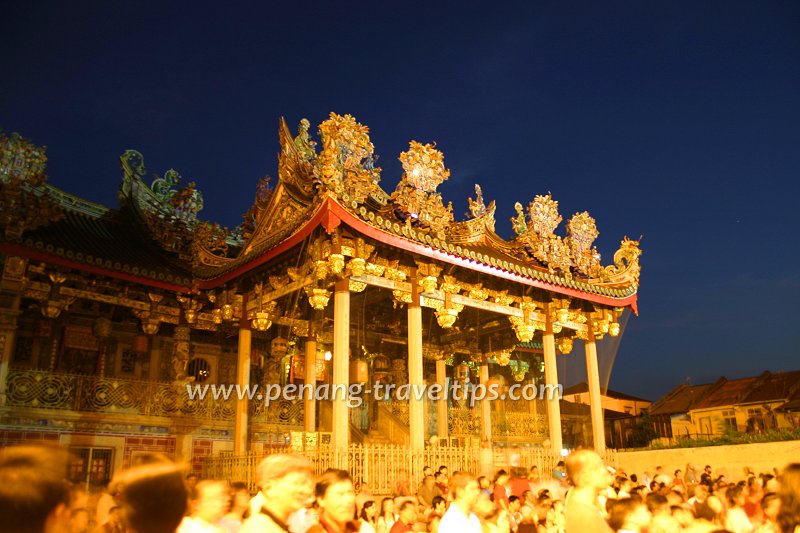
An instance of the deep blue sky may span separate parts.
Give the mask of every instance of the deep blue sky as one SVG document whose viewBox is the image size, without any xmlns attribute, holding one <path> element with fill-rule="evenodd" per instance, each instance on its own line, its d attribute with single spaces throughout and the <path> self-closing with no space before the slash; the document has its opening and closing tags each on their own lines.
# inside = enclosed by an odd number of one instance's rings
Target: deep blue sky
<svg viewBox="0 0 800 533">
<path fill-rule="evenodd" d="M 277 120 L 284 115 L 293 128 L 305 116 L 316 126 L 331 111 L 351 114 L 369 127 L 383 170 L 382 186 L 391 191 L 401 176 L 397 157 L 411 139 L 438 143 L 453 177 L 440 188 L 460 216 L 476 181 L 498 205 L 498 232 L 509 238 L 513 204 L 552 191 L 564 218 L 587 209 L 597 220 L 604 263 L 609 263 L 623 235 L 644 236 L 639 316 L 630 320 L 616 356 L 610 386 L 653 400 L 688 378 L 694 383 L 800 367 L 800 329 L 794 306 L 800 296 L 797 199 L 800 162 L 800 3 L 671 1 L 661 2 L 489 2 L 437 5 L 433 3 L 153 2 L 151 8 L 124 2 L 17 2 L 4 4 L 1 28 L 0 126 L 48 146 L 50 183 L 67 191 L 115 208 L 120 175 L 117 158 L 127 147 L 142 151 L 150 174 L 176 168 L 185 182 L 196 181 L 206 200 L 201 217 L 235 227 L 252 201 L 258 178 L 276 174 Z M 566 384 L 580 378 L 583 358 L 578 348 L 559 368 Z"/>
</svg>

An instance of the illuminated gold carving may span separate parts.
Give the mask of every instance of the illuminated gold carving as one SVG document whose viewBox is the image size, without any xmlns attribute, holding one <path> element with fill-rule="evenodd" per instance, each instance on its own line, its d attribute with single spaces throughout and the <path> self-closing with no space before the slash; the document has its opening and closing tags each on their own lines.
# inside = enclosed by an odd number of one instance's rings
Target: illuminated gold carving
<svg viewBox="0 0 800 533">
<path fill-rule="evenodd" d="M 425 228 L 430 228 L 439 239 L 444 239 L 446 227 L 453 222 L 452 205 L 444 206 L 440 193 L 436 192 L 436 188 L 449 177 L 450 171 L 444 167 L 443 153 L 435 149 L 435 145 L 411 141 L 409 151 L 401 153 L 399 158 L 404 169 L 404 173 L 396 189 L 391 196 L 394 205 L 404 216 L 407 223 Z"/>
<path fill-rule="evenodd" d="M 631 240 L 626 236 L 621 243 L 621 247 L 614 253 L 614 264 L 604 268 L 599 279 L 594 279 L 589 282 L 595 285 L 600 285 L 608 287 L 624 287 L 632 285 L 638 286 L 640 271 L 639 258 L 641 254 L 638 241 Z"/>
<path fill-rule="evenodd" d="M 352 292 L 358 293 L 362 292 L 366 289 L 367 285 L 366 283 L 358 281 L 354 281 L 353 279 L 349 280 L 349 290 Z"/>
<path fill-rule="evenodd" d="M 462 289 L 458 279 L 452 276 L 445 275 L 442 283 L 440 287 L 441 291 L 452 294 L 458 294 Z"/>
<path fill-rule="evenodd" d="M 396 302 L 401 303 L 405 303 L 407 304 L 412 302 L 412 294 L 409 292 L 401 290 L 392 290 L 393 296 Z"/>
<path fill-rule="evenodd" d="M 324 260 L 317 260 L 314 264 L 315 266 L 314 271 L 314 275 L 317 280 L 321 281 L 327 278 L 331 272 L 331 266 L 329 262 Z"/>
<path fill-rule="evenodd" d="M 565 355 L 571 353 L 573 346 L 573 339 L 570 337 L 562 337 L 556 340 L 556 345 L 560 353 Z"/>
<path fill-rule="evenodd" d="M 311 307 L 316 310 L 323 310 L 327 305 L 331 294 L 328 290 L 320 288 L 313 288 L 307 287 L 306 290 Z"/>
<path fill-rule="evenodd" d="M 355 118 L 350 115 L 341 116 L 331 112 L 329 119 L 320 124 L 319 131 L 322 142 L 322 150 L 316 160 L 315 170 L 319 178 L 330 190 L 334 191 L 343 199 L 363 203 L 371 194 L 380 190 L 377 185 L 380 180 L 380 168 L 374 165 L 374 147 L 369 138 L 369 128 L 356 122 Z"/>
<path fill-rule="evenodd" d="M 330 272 L 335 275 L 341 274 L 344 270 L 345 264 L 345 260 L 344 255 L 337 253 L 331 253 L 328 258 L 328 262 L 330 266 Z"/>
<path fill-rule="evenodd" d="M 520 342 L 529 342 L 533 339 L 536 329 L 544 329 L 542 324 L 534 320 L 534 312 L 536 308 L 536 303 L 529 301 L 522 301 L 519 306 L 523 313 L 523 317 L 515 316 L 508 316 L 509 320 L 515 332 L 517 337 Z"/>
<path fill-rule="evenodd" d="M 481 214 L 474 218 L 468 220 L 451 223 L 447 229 L 447 241 L 454 244 L 459 243 L 481 243 L 485 241 L 487 234 L 493 234 L 495 230 L 495 217 L 496 205 L 493 200 L 489 205 L 482 210 Z"/>
<path fill-rule="evenodd" d="M 481 283 L 478 283 L 474 285 L 464 286 L 469 290 L 468 295 L 470 298 L 483 301 L 489 297 L 490 293 L 489 289 L 485 289 Z"/>
<path fill-rule="evenodd" d="M 492 295 L 495 303 L 506 306 L 511 305 L 515 300 L 514 296 L 509 296 L 507 289 L 502 291 L 492 291 Z"/>
<path fill-rule="evenodd" d="M 366 269 L 366 259 L 359 257 L 355 257 L 349 261 L 347 265 L 351 275 L 355 277 L 359 277 L 365 273 Z"/>
<path fill-rule="evenodd" d="M 471 214 L 473 218 L 477 218 L 482 215 L 486 212 L 486 207 L 484 203 L 482 191 L 480 185 L 476 184 L 475 187 L 476 199 L 468 198 L 469 208 Z"/>
<path fill-rule="evenodd" d="M 553 233 L 563 219 L 558 212 L 558 203 L 549 194 L 544 196 L 536 196 L 534 200 L 528 207 L 529 221 L 525 221 L 520 204 L 514 205 L 519 215 L 512 222 L 517 235 L 517 240 L 522 250 L 531 255 L 539 261 L 547 265 L 551 272 L 560 269 L 565 276 L 571 277 L 569 269 L 572 263 L 568 248 L 563 239 Z"/>
<path fill-rule="evenodd" d="M 269 285 L 274 289 L 278 289 L 288 284 L 291 278 L 287 275 L 283 276 L 273 276 L 268 276 Z"/>
<path fill-rule="evenodd" d="M 573 216 L 569 221 L 567 225 L 567 229 L 568 235 L 565 241 L 573 260 L 575 266 L 579 272 L 592 276 L 596 276 L 599 272 L 600 268 L 600 255 L 597 250 L 593 245 L 594 242 L 599 235 L 595 221 L 586 211 Z"/>
<path fill-rule="evenodd" d="M 218 267 L 223 265 L 230 261 L 226 257 L 229 247 L 227 240 L 229 235 L 229 231 L 218 224 L 213 224 L 201 221 L 196 224 L 192 242 L 192 246 L 195 264 L 202 264 L 210 266 Z"/>
</svg>

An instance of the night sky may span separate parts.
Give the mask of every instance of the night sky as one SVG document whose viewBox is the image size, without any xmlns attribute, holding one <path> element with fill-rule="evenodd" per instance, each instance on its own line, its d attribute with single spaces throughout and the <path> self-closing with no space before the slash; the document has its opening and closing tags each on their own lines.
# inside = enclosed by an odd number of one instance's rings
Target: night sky
<svg viewBox="0 0 800 533">
<path fill-rule="evenodd" d="M 603 263 L 608 265 L 623 236 L 642 237 L 640 316 L 630 318 L 620 342 L 602 341 L 599 346 L 605 369 L 616 354 L 609 387 L 654 400 L 682 382 L 700 383 L 773 371 L 800 369 L 800 327 L 795 305 L 800 297 L 798 200 L 800 159 L 800 2 L 712 2 L 671 0 L 663 2 L 609 2 L 435 3 L 152 2 L 150 7 L 114 1 L 4 3 L 0 20 L 0 49 L 3 53 L 0 87 L 0 126 L 48 147 L 50 184 L 113 208 L 121 178 L 117 157 L 128 147 L 143 152 L 149 175 L 176 168 L 185 184 L 194 180 L 206 198 L 201 217 L 234 228 L 252 202 L 259 177 L 277 174 L 278 120 L 284 115 L 292 128 L 305 116 L 316 126 L 331 112 L 348 113 L 369 126 L 383 172 L 381 186 L 391 193 L 402 174 L 397 158 L 411 140 L 437 142 L 453 175 L 440 189 L 463 220 L 475 182 L 497 203 L 498 234 L 510 239 L 514 201 L 529 202 L 538 194 L 553 193 L 564 219 L 587 209 L 597 221 Z M 560 376 L 566 385 L 582 378 L 583 352 L 579 344 L 570 356 L 560 358 Z"/>
</svg>

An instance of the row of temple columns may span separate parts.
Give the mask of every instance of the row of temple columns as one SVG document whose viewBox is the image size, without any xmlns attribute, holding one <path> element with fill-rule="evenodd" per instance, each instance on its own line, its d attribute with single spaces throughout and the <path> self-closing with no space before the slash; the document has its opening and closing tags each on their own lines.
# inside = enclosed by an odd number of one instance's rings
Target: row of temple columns
<svg viewBox="0 0 800 533">
<path fill-rule="evenodd" d="M 411 450 L 422 450 L 425 443 L 424 403 L 422 398 L 412 391 L 423 391 L 422 314 L 418 284 L 413 283 L 412 301 L 408 305 L 408 377 L 412 392 L 409 399 L 409 437 Z M 342 384 L 346 388 L 349 384 L 350 283 L 345 279 L 336 283 L 334 295 L 334 315 L 332 384 Z M 601 454 L 605 449 L 605 440 L 596 344 L 591 328 L 584 343 L 589 393 L 593 448 Z M 345 450 L 349 444 L 349 417 L 346 399 L 339 393 L 332 401 L 332 447 Z M 552 320 L 548 317 L 543 337 L 545 392 L 558 385 L 555 339 Z M 550 446 L 554 454 L 560 454 L 563 447 L 559 394 L 546 394 L 546 401 Z M 242 320 L 239 332 L 237 379 L 240 386 L 248 385 L 251 344 L 250 322 Z M 245 454 L 248 450 L 248 421 L 247 400 L 237 400 L 234 436 L 234 454 Z M 305 344 L 305 383 L 314 387 L 317 345 L 314 332 L 310 331 Z M 490 400 L 484 399 L 479 402 L 482 425 L 480 438 L 485 442 L 492 442 Z M 437 433 L 440 438 L 448 435 L 448 415 L 447 398 L 437 401 Z M 316 404 L 314 398 L 304 398 L 305 418 L 304 431 L 315 432 Z M 436 382 L 444 392 L 446 381 L 445 360 L 437 360 L 436 365 Z M 480 383 L 486 383 L 489 378 L 487 363 L 479 366 Z"/>
</svg>

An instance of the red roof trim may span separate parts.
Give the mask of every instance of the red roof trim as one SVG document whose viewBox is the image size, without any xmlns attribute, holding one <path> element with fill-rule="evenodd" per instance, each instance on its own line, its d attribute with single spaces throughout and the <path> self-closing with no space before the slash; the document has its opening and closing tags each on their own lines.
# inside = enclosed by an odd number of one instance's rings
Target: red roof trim
<svg viewBox="0 0 800 533">
<path fill-rule="evenodd" d="M 321 224 L 330 231 L 341 223 L 345 223 L 362 234 L 404 250 L 475 271 L 553 292 L 586 300 L 599 304 L 620 307 L 630 306 L 633 312 L 638 316 L 637 293 L 622 299 L 618 299 L 592 294 L 519 275 L 469 259 L 464 258 L 391 234 L 367 224 L 330 198 L 326 198 L 307 223 L 287 239 L 260 256 L 216 278 L 198 282 L 197 287 L 201 289 L 214 288 L 258 267 L 295 246 L 309 235 Z M 13 244 L 0 242 L 0 250 L 41 261 L 45 261 L 67 267 L 178 292 L 191 292 L 189 287 L 149 279 L 74 261 Z"/>
<path fill-rule="evenodd" d="M 330 211 L 327 207 L 330 200 L 326 199 L 309 221 L 296 232 L 287 239 L 249 262 L 243 264 L 219 277 L 200 282 L 199 287 L 203 289 L 208 289 L 216 287 L 250 271 L 267 262 L 271 259 L 287 251 L 304 240 L 309 235 L 321 224 L 334 224 L 332 228 L 339 224 L 334 217 L 330 217 Z"/>
<path fill-rule="evenodd" d="M 328 199 L 323 207 L 330 209 L 346 224 L 358 231 L 377 240 L 417 254 L 490 275 L 521 283 L 560 294 L 572 296 L 600 304 L 621 307 L 630 306 L 634 313 L 638 316 L 637 299 L 637 293 L 623 299 L 618 299 L 592 294 L 542 281 L 536 280 L 468 259 L 463 258 L 419 243 L 414 242 L 376 228 L 362 221 L 336 202 Z"/>
<path fill-rule="evenodd" d="M 192 288 L 182 285 L 178 285 L 122 272 L 75 261 L 58 256 L 38 251 L 37 250 L 6 242 L 0 242 L 0 251 L 10 254 L 25 257 L 31 260 L 47 262 L 53 264 L 82 271 L 158 288 L 183 293 L 190 293 Z"/>
</svg>

